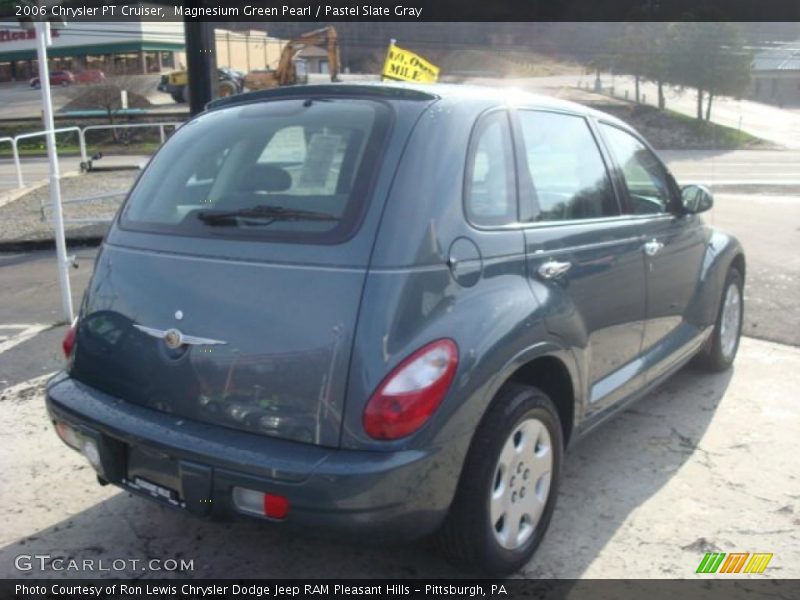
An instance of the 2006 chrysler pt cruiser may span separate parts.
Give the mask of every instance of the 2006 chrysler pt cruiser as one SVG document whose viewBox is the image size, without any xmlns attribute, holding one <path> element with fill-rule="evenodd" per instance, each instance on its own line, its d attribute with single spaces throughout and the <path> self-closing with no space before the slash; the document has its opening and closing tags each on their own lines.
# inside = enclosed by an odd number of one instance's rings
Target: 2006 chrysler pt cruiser
<svg viewBox="0 0 800 600">
<path fill-rule="evenodd" d="M 530 558 L 551 521 L 566 444 L 646 393 L 692 358 L 712 371 L 728 368 L 737 351 L 742 319 L 745 259 L 737 240 L 704 224 L 698 213 L 712 207 L 711 193 L 699 186 L 680 187 L 645 141 L 621 121 L 600 112 L 550 98 L 467 86 L 333 85 L 277 89 L 218 100 L 178 130 L 148 164 L 127 198 L 102 247 L 77 320 L 63 342 L 68 367 L 47 385 L 47 407 L 60 437 L 90 460 L 101 480 L 197 515 L 248 515 L 302 527 L 360 533 L 372 540 L 420 537 L 435 532 L 443 549 L 458 561 L 496 574 L 514 571 Z"/>
</svg>

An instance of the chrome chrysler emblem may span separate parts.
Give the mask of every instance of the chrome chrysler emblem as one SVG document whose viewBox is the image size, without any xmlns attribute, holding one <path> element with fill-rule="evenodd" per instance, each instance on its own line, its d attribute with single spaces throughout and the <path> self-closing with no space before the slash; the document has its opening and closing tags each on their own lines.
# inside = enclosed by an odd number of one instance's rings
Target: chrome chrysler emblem
<svg viewBox="0 0 800 600">
<path fill-rule="evenodd" d="M 176 329 L 168 329 L 164 334 L 163 338 L 165 343 L 168 348 L 172 349 L 176 349 L 180 347 L 183 342 L 182 335 L 180 331 Z"/>
<path fill-rule="evenodd" d="M 144 333 L 153 337 L 164 340 L 166 346 L 171 349 L 176 349 L 184 345 L 224 345 L 228 343 L 221 340 L 186 335 L 177 329 L 173 328 L 166 330 L 161 330 L 137 324 L 132 325 Z"/>
</svg>

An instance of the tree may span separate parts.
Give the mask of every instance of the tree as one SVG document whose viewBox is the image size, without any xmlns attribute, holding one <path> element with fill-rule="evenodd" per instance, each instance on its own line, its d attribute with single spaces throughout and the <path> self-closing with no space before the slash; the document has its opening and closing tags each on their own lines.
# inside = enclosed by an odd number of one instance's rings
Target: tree
<svg viewBox="0 0 800 600">
<path fill-rule="evenodd" d="M 129 108 L 145 108 L 151 105 L 145 96 L 152 84 L 145 77 L 133 75 L 121 75 L 112 77 L 96 82 L 83 85 L 75 85 L 70 88 L 68 93 L 71 100 L 66 108 L 73 110 L 100 110 L 105 111 L 110 125 L 114 125 L 117 112 L 122 108 L 121 99 L 122 90 L 127 91 Z M 114 142 L 119 142 L 117 130 L 113 129 L 112 134 Z"/>
<path fill-rule="evenodd" d="M 712 102 L 715 95 L 724 95 L 736 97 L 740 97 L 748 87 L 751 76 L 752 54 L 744 46 L 740 28 L 736 25 L 729 23 L 719 23 L 724 26 L 718 33 L 719 37 L 719 51 L 712 56 L 710 81 L 707 85 L 708 91 L 708 101 L 706 111 L 706 121 L 710 120 Z"/>
<path fill-rule="evenodd" d="M 708 91 L 709 97 L 705 118 L 710 119 L 710 106 L 714 96 L 720 94 L 737 96 L 745 90 L 750 79 L 751 57 L 744 47 L 740 28 L 737 24 L 724 22 L 685 22 L 674 25 L 668 69 L 669 79 L 674 83 L 683 87 L 689 87 L 697 89 L 697 120 L 703 120 L 703 94 Z"/>
<path fill-rule="evenodd" d="M 627 23 L 624 28 L 622 35 L 618 38 L 615 45 L 616 67 L 619 71 L 633 75 L 635 83 L 635 102 L 640 104 L 640 81 L 647 73 L 650 66 L 651 42 L 649 32 L 644 24 L 638 23 Z"/>
<path fill-rule="evenodd" d="M 658 90 L 658 108 L 662 110 L 666 107 L 664 85 L 670 82 L 670 67 L 671 53 L 674 49 L 673 40 L 673 24 L 660 22 L 642 24 L 649 42 L 649 46 L 644 70 L 644 74 L 647 79 L 656 83 Z"/>
</svg>

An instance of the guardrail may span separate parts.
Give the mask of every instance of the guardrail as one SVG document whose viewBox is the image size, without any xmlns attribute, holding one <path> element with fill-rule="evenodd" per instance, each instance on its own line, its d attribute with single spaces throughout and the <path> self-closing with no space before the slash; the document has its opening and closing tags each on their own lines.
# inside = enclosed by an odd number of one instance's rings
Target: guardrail
<svg viewBox="0 0 800 600">
<path fill-rule="evenodd" d="M 10 143 L 12 148 L 12 152 L 14 161 L 17 180 L 17 187 L 22 187 L 21 170 L 19 156 L 16 145 L 13 137 L 0 137 L 0 143 Z"/>
<path fill-rule="evenodd" d="M 28 139 L 45 136 L 51 132 L 47 130 L 40 131 L 18 135 L 13 138 L 12 145 L 13 151 L 15 158 L 15 166 L 17 170 L 18 187 L 24 187 L 24 182 L 19 157 L 18 144 L 19 140 Z M 83 134 L 79 126 L 69 127 L 59 128 L 52 130 L 53 134 L 64 133 L 72 131 L 76 131 L 78 135 L 82 164 L 88 161 Z"/>
<path fill-rule="evenodd" d="M 90 131 L 108 129 L 128 129 L 137 128 L 158 127 L 160 134 L 160 143 L 163 144 L 166 139 L 166 127 L 173 127 L 173 129 L 177 129 L 181 124 L 180 122 L 162 122 L 160 123 L 133 123 L 109 125 L 90 125 L 82 128 L 82 132 L 85 140 L 85 132 Z"/>
<path fill-rule="evenodd" d="M 161 144 L 165 141 L 167 136 L 167 127 L 176 130 L 182 122 L 173 121 L 171 122 L 141 123 L 130 123 L 102 125 L 92 125 L 81 127 L 76 126 L 53 129 L 53 134 L 64 133 L 72 131 L 77 132 L 81 159 L 81 170 L 86 171 L 91 169 L 93 160 L 88 157 L 86 138 L 86 131 L 110 130 L 144 128 L 152 128 L 157 127 L 159 131 Z M 19 152 L 18 142 L 21 140 L 45 136 L 51 133 L 47 130 L 22 134 L 12 137 L 6 137 L 0 138 L 0 143 L 11 143 L 18 189 L 25 186 Z"/>
<path fill-rule="evenodd" d="M 67 199 L 61 201 L 61 205 L 75 204 L 103 200 L 126 195 L 129 191 L 125 190 L 118 190 L 120 191 L 111 192 L 90 196 Z M 98 223 L 111 222 L 115 218 L 111 215 L 105 216 L 78 218 L 62 218 L 63 223 Z M 42 207 L 42 217 L 46 218 L 44 214 L 44 207 Z"/>
</svg>

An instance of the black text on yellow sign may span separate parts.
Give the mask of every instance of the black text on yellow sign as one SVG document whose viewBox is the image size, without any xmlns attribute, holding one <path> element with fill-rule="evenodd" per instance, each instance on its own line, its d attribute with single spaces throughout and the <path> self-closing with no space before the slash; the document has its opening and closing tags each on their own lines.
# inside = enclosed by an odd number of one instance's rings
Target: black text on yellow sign
<svg viewBox="0 0 800 600">
<path fill-rule="evenodd" d="M 439 73 L 439 68 L 415 53 L 409 51 L 401 48 L 393 44 L 390 44 L 387 53 L 382 74 L 385 78 L 404 81 L 410 81 L 424 83 L 432 83 L 437 81 Z"/>
</svg>

